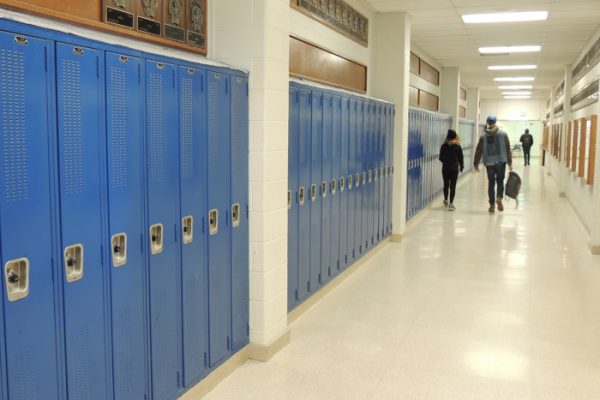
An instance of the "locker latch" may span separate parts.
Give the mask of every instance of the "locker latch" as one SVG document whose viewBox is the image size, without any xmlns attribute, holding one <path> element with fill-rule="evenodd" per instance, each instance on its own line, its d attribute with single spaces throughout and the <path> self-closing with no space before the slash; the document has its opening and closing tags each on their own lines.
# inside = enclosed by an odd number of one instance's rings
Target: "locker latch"
<svg viewBox="0 0 600 400">
<path fill-rule="evenodd" d="M 347 185 L 349 190 L 351 190 L 353 186 L 353 176 L 351 175 L 349 175 L 347 179 Z"/>
<path fill-rule="evenodd" d="M 216 209 L 211 209 L 209 212 L 209 233 L 211 236 L 217 234 L 218 232 L 218 210 Z"/>
<path fill-rule="evenodd" d="M 327 197 L 327 183 L 326 181 L 322 181 L 321 188 L 321 195 L 323 198 Z"/>
<path fill-rule="evenodd" d="M 377 181 L 378 179 L 378 169 L 374 169 L 373 172 L 374 180 Z"/>
<path fill-rule="evenodd" d="M 361 182 L 360 179 L 360 174 L 358 173 L 356 174 L 355 175 L 355 179 L 354 183 L 357 188 L 359 187 Z"/>
<path fill-rule="evenodd" d="M 152 255 L 160 254 L 163 250 L 163 225 L 159 223 L 160 224 L 155 224 L 150 227 L 150 246 Z"/>
<path fill-rule="evenodd" d="M 288 209 L 292 208 L 291 207 L 291 203 L 292 203 L 291 199 L 292 195 L 291 197 L 291 191 L 288 190 L 287 197 L 287 201 Z"/>
<path fill-rule="evenodd" d="M 345 179 L 346 178 L 342 177 L 340 179 L 340 191 L 343 192 L 345 191 Z"/>
<path fill-rule="evenodd" d="M 14 37 L 14 39 L 15 43 L 21 45 L 26 45 L 28 44 L 28 40 L 27 38 L 23 36 L 18 35 Z"/>
<path fill-rule="evenodd" d="M 302 205 L 304 204 L 305 198 L 305 188 L 306 187 L 302 186 L 299 189 L 299 204 Z"/>
<path fill-rule="evenodd" d="M 126 233 L 120 233 L 112 236 L 111 242 L 112 248 L 112 258 L 114 268 L 125 265 L 127 261 L 127 237 Z"/>
<path fill-rule="evenodd" d="M 29 290 L 29 260 L 26 258 L 19 258 L 7 262 L 5 266 L 5 281 L 7 297 L 10 302 L 15 301 L 27 297 Z"/>
<path fill-rule="evenodd" d="M 371 183 L 372 181 L 372 170 L 369 170 L 368 173 L 368 183 Z"/>
<path fill-rule="evenodd" d="M 64 259 L 67 282 L 71 283 L 81 279 L 84 273 L 84 250 L 83 245 L 77 244 L 66 247 L 64 251 Z"/>
<path fill-rule="evenodd" d="M 315 201 L 317 197 L 317 188 L 315 184 L 312 184 L 311 187 L 311 201 Z"/>
<path fill-rule="evenodd" d="M 366 185 L 366 172 L 362 172 L 362 182 L 363 186 Z"/>
<path fill-rule="evenodd" d="M 232 218 L 232 227 L 238 227 L 240 224 L 240 204 L 238 203 L 234 203 L 231 208 Z"/>
<path fill-rule="evenodd" d="M 193 239 L 193 216 L 189 215 L 182 218 L 182 232 L 183 244 L 188 244 L 192 243 Z"/>
<path fill-rule="evenodd" d="M 332 179 L 330 185 L 332 195 L 334 195 L 336 194 L 337 186 L 337 181 L 336 179 Z"/>
</svg>

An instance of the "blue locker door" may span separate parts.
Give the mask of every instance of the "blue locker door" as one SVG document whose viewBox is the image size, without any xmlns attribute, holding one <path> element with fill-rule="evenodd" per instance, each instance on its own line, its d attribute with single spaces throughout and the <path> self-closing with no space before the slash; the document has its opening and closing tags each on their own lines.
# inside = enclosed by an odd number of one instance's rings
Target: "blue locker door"
<svg viewBox="0 0 600 400">
<path fill-rule="evenodd" d="M 389 166 L 391 174 L 389 178 L 389 215 L 388 219 L 389 229 L 389 235 L 391 235 L 393 230 L 393 224 L 394 202 L 393 204 L 394 181 L 393 177 L 395 173 L 394 158 L 395 124 L 395 106 L 392 104 L 390 112 L 389 139 Z"/>
<path fill-rule="evenodd" d="M 348 173 L 349 132 L 349 99 L 346 95 L 342 100 L 341 141 L 341 155 L 339 179 L 338 181 L 340 202 L 339 225 L 339 240 L 340 268 L 344 268 L 347 264 L 349 260 L 347 248 L 348 240 L 348 202 L 349 192 L 347 179 Z"/>
<path fill-rule="evenodd" d="M 182 310 L 184 386 L 188 387 L 206 374 L 208 366 L 205 362 L 208 352 L 208 290 L 206 213 L 207 179 L 206 168 L 207 151 L 205 71 L 196 67 L 187 67 L 179 66 L 179 123 L 181 203 L 180 222 L 181 236 Z"/>
<path fill-rule="evenodd" d="M 378 167 L 379 187 L 378 204 L 379 224 L 378 222 L 377 241 L 382 240 L 385 234 L 384 222 L 385 218 L 385 207 L 386 181 L 384 173 L 385 163 L 386 127 L 387 119 L 387 106 L 383 104 L 379 115 L 380 127 L 378 138 Z"/>
<path fill-rule="evenodd" d="M 291 84 L 289 98 L 289 118 L 288 141 L 288 194 L 287 198 L 288 204 L 288 310 L 292 309 L 299 302 L 299 279 L 298 220 L 299 216 L 298 203 L 298 189 L 299 185 L 298 172 L 299 139 L 299 88 Z"/>
<path fill-rule="evenodd" d="M 348 167 L 346 172 L 347 178 L 347 227 L 348 233 L 346 250 L 347 254 L 348 264 L 352 263 L 356 256 L 355 251 L 355 201 L 357 190 L 355 179 L 355 159 L 356 145 L 355 141 L 356 135 L 356 98 L 350 97 L 348 104 L 348 131 L 347 142 L 348 146 L 347 163 Z"/>
<path fill-rule="evenodd" d="M 0 88 L 0 105 L 2 113 L 0 120 L 0 160 L 4 173 L 0 174 L 0 242 L 3 280 L 1 320 L 4 325 L 0 332 L 1 344 L 0 383 L 4 383 L 0 391 L 0 398 L 20 400 L 39 399 L 57 399 L 59 395 L 59 382 L 57 338 L 55 319 L 55 304 L 57 289 L 54 284 L 53 263 L 55 237 L 52 222 L 51 172 L 53 163 L 49 146 L 54 146 L 50 135 L 48 103 L 53 80 L 45 66 L 52 53 L 51 44 L 40 39 L 0 32 Z M 36 237 L 32 241 L 32 231 Z"/>
<path fill-rule="evenodd" d="M 381 104 L 377 103 L 375 110 L 375 132 L 373 143 L 374 143 L 373 160 L 374 192 L 373 199 L 374 197 L 373 214 L 373 239 L 374 243 L 377 243 L 379 239 L 379 224 L 380 190 L 379 167 L 380 169 L 379 161 L 381 137 L 380 138 L 382 125 L 381 122 Z"/>
<path fill-rule="evenodd" d="M 339 183 L 341 162 L 341 154 L 342 104 L 342 100 L 340 96 L 332 96 L 332 124 L 331 169 L 330 181 L 331 207 L 331 249 L 330 276 L 336 276 L 340 269 L 340 208 L 341 204 Z"/>
<path fill-rule="evenodd" d="M 231 194 L 230 187 L 230 112 L 229 76 L 222 73 L 210 71 L 207 78 L 208 86 L 208 185 L 209 263 L 209 319 L 210 335 L 209 339 L 210 347 L 209 359 L 211 368 L 219 364 L 227 358 L 231 349 L 232 310 L 230 241 L 231 227 L 229 220 L 229 212 Z"/>
<path fill-rule="evenodd" d="M 103 178 L 101 157 L 105 148 L 104 140 L 103 73 L 103 54 L 97 50 L 58 43 L 56 47 L 58 130 L 62 248 L 62 270 L 65 274 L 64 289 L 64 301 L 67 372 L 67 391 L 70 399 L 106 399 L 110 392 L 108 373 L 109 358 L 106 314 L 105 283 L 108 263 L 103 263 L 102 239 L 104 231 L 103 217 Z"/>
<path fill-rule="evenodd" d="M 322 150 L 322 178 L 320 191 L 322 202 L 321 229 L 322 233 L 321 238 L 321 283 L 323 284 L 328 281 L 332 271 L 331 261 L 332 247 L 331 235 L 332 229 L 331 223 L 332 211 L 332 197 L 329 188 L 332 175 L 333 117 L 333 97 L 326 92 L 323 96 L 323 127 Z"/>
<path fill-rule="evenodd" d="M 310 154 L 311 160 L 311 172 L 310 203 L 310 277 L 309 291 L 313 291 L 320 286 L 321 262 L 321 239 L 322 235 L 321 228 L 321 219 L 322 205 L 320 191 L 322 176 L 322 147 L 323 127 L 322 123 L 323 119 L 323 95 L 322 91 L 312 90 L 312 97 L 311 148 Z"/>
<path fill-rule="evenodd" d="M 145 68 L 146 76 L 146 90 L 147 164 L 148 212 L 147 243 L 149 250 L 150 310 L 152 377 L 153 398 L 158 399 L 172 398 L 178 391 L 181 386 L 182 354 L 181 333 L 181 301 L 180 290 L 181 274 L 179 238 L 180 199 L 178 94 L 177 81 L 177 68 L 173 65 L 147 59 Z"/>
<path fill-rule="evenodd" d="M 356 188 L 355 199 L 355 253 L 357 258 L 363 254 L 364 248 L 363 222 L 365 190 L 365 185 L 363 181 L 365 175 L 364 171 L 363 158 L 365 129 L 364 118 L 364 100 L 357 100 L 356 117 L 356 134 L 355 141 L 356 145 L 355 160 L 355 178 L 354 183 Z"/>
<path fill-rule="evenodd" d="M 107 52 L 106 63 L 107 176 L 109 214 L 109 233 L 105 240 L 105 246 L 110 249 L 111 303 L 111 313 L 113 348 L 113 374 L 115 399 L 143 398 L 146 393 L 146 317 L 147 313 L 143 248 L 141 244 L 144 230 L 144 199 L 143 110 L 142 83 L 139 75 L 142 64 L 141 59 Z"/>
<path fill-rule="evenodd" d="M 363 129 L 362 142 L 363 142 L 361 158 L 362 168 L 363 173 L 362 180 L 363 193 L 362 212 L 362 243 L 363 253 L 370 249 L 370 215 L 371 198 L 370 193 L 371 183 L 369 179 L 370 160 L 371 118 L 371 103 L 366 100 L 364 104 L 363 121 Z"/>
<path fill-rule="evenodd" d="M 304 299 L 308 294 L 308 286 L 311 279 L 310 272 L 310 220 L 311 216 L 310 211 L 310 197 L 311 171 L 311 92 L 302 88 L 299 92 L 299 187 L 299 192 L 298 251 L 298 263 L 299 275 L 298 280 L 299 300 Z"/>
<path fill-rule="evenodd" d="M 249 245 L 248 166 L 248 142 L 249 126 L 248 103 L 248 78 L 244 76 L 231 76 L 231 213 L 232 229 L 231 233 L 232 273 L 232 351 L 236 351 L 247 344 L 249 340 Z"/>
<path fill-rule="evenodd" d="M 378 125 L 378 119 L 379 105 L 373 101 L 371 111 L 371 125 L 370 148 L 369 164 L 370 164 L 369 170 L 371 170 L 370 202 L 369 215 L 369 231 L 370 245 L 373 246 L 376 242 L 376 235 L 378 219 L 377 208 L 378 179 L 376 179 L 377 167 L 377 139 L 379 126 Z"/>
</svg>

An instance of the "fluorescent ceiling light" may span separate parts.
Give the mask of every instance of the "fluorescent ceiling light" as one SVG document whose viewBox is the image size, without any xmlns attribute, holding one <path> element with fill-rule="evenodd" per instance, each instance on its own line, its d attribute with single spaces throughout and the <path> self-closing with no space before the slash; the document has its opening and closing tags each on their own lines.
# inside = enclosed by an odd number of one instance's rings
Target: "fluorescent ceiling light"
<svg viewBox="0 0 600 400">
<path fill-rule="evenodd" d="M 487 68 L 490 70 L 525 70 L 536 69 L 538 65 L 494 65 Z"/>
<path fill-rule="evenodd" d="M 524 95 L 531 95 L 531 92 L 529 91 L 508 91 L 500 93 L 503 95 L 510 95 L 508 96 L 517 95 L 517 96 Z"/>
<path fill-rule="evenodd" d="M 500 54 L 517 53 L 534 52 L 538 52 L 542 49 L 540 45 L 528 45 L 524 46 L 501 46 L 485 47 L 481 47 L 478 49 L 481 54 Z"/>
<path fill-rule="evenodd" d="M 496 13 L 474 14 L 470 14 L 462 15 L 461 17 L 464 23 L 493 23 L 512 22 L 535 21 L 540 21 L 548 19 L 548 11 L 531 11 L 529 12 L 504 12 Z"/>
<path fill-rule="evenodd" d="M 515 82 L 521 82 L 534 81 L 535 78 L 533 77 L 498 77 L 493 79 L 496 81 L 500 81 Z"/>
<path fill-rule="evenodd" d="M 509 90 L 531 89 L 532 89 L 532 85 L 500 85 L 502 86 L 498 86 L 498 88 L 504 90 L 504 89 Z"/>
<path fill-rule="evenodd" d="M 530 96 L 504 96 L 504 99 L 530 99 Z"/>
</svg>

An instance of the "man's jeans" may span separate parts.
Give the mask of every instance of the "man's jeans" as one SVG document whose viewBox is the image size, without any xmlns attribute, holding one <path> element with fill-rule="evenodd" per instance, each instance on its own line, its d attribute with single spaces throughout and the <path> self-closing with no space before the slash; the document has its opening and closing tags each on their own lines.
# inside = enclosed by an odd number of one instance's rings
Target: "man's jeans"
<svg viewBox="0 0 600 400">
<path fill-rule="evenodd" d="M 490 204 L 494 204 L 496 200 L 496 190 L 495 186 L 497 186 L 497 197 L 501 199 L 504 193 L 504 183 L 506 167 L 506 163 L 499 163 L 494 165 L 488 166 L 486 165 L 488 180 L 488 195 Z"/>
</svg>

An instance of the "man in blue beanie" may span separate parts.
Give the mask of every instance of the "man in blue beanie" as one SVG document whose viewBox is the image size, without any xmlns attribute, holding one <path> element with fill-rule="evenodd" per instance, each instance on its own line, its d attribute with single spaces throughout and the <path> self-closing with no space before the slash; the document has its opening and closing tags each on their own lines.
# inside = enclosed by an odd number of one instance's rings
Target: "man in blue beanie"
<svg viewBox="0 0 600 400">
<path fill-rule="evenodd" d="M 485 132 L 480 138 L 477 145 L 474 160 L 474 167 L 475 171 L 479 172 L 478 166 L 481 159 L 487 170 L 488 184 L 489 212 L 494 213 L 496 203 L 499 211 L 503 211 L 503 207 L 502 200 L 504 192 L 504 181 L 506 170 L 506 164 L 512 172 L 512 158 L 509 139 L 507 133 L 499 129 L 496 123 L 497 121 L 494 115 L 487 116 Z"/>
</svg>

